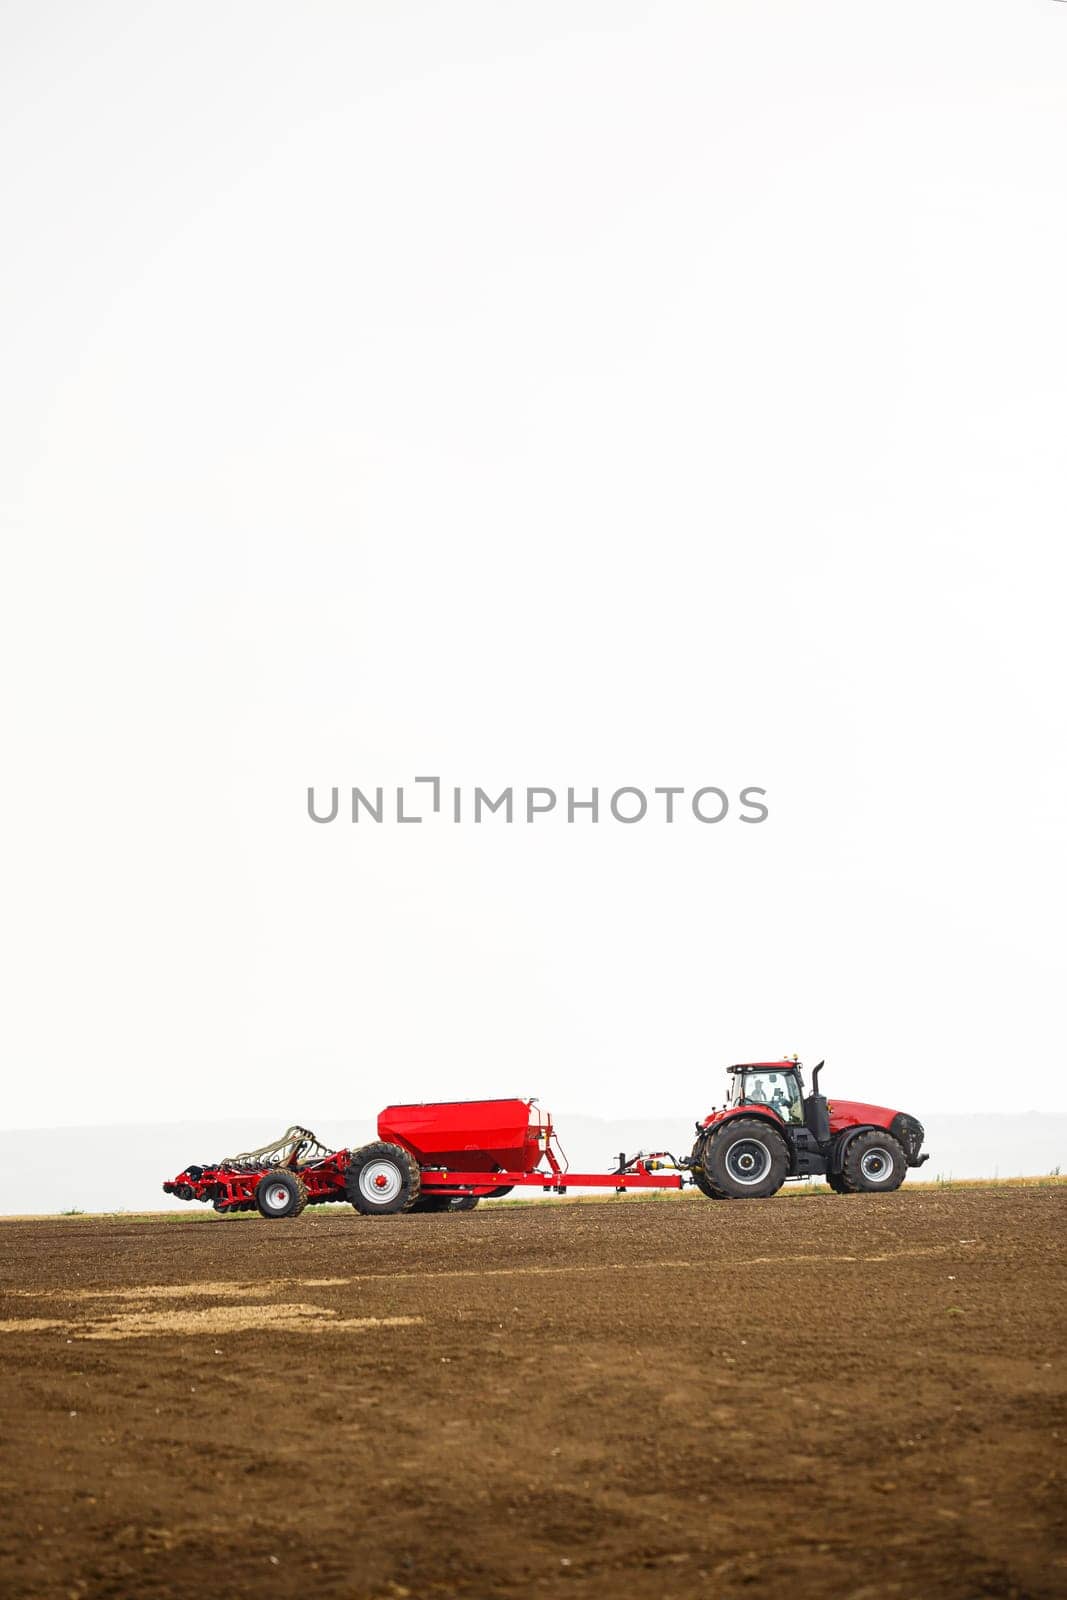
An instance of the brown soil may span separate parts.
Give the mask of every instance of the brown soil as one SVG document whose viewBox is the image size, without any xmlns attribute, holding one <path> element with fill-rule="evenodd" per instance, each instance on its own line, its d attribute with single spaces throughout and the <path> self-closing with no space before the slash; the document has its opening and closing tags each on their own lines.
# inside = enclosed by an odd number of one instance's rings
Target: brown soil
<svg viewBox="0 0 1067 1600">
<path fill-rule="evenodd" d="M 9 1221 L 0 1226 L 0 1591 L 11 1600 L 326 1596 L 360 1600 L 599 1597 L 612 1588 L 638 1600 L 810 1593 L 853 1599 L 1063 1595 L 1067 1583 L 1059 1468 L 1065 1436 L 1062 1242 L 1067 1202 L 1063 1188 L 1009 1188 L 723 1204 L 698 1199 L 484 1208 L 469 1214 L 363 1220 L 348 1210 L 286 1222 L 104 1219 Z"/>
</svg>

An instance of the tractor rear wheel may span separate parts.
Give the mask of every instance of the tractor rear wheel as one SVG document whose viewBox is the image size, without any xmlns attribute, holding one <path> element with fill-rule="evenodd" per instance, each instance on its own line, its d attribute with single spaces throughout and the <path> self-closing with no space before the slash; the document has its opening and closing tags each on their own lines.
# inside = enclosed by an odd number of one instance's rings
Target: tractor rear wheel
<svg viewBox="0 0 1067 1600">
<path fill-rule="evenodd" d="M 710 1186 L 726 1198 L 765 1198 L 777 1193 L 788 1172 L 789 1154 L 784 1140 L 765 1117 L 738 1117 L 731 1119 L 712 1136 L 705 1149 L 705 1173 Z"/>
<path fill-rule="evenodd" d="M 410 1211 L 419 1199 L 421 1183 L 420 1168 L 408 1151 L 392 1143 L 376 1142 L 356 1150 L 352 1155 L 345 1172 L 345 1194 L 356 1210 L 365 1215 L 393 1214 Z"/>
<path fill-rule="evenodd" d="M 871 1129 L 852 1138 L 845 1152 L 842 1175 L 848 1190 L 852 1192 L 889 1192 L 900 1188 L 906 1174 L 907 1164 L 903 1149 L 892 1135 L 877 1129 Z"/>
<path fill-rule="evenodd" d="M 703 1171 L 697 1168 L 692 1168 L 691 1173 L 694 1184 L 705 1197 L 712 1200 L 719 1200 L 727 1198 L 714 1188 Z"/>
<path fill-rule="evenodd" d="M 306 1188 L 299 1176 L 293 1172 L 281 1170 L 265 1174 L 256 1186 L 255 1205 L 265 1219 L 279 1219 L 299 1215 L 307 1205 L 308 1199 Z M 239 1207 L 245 1210 L 245 1205 L 252 1206 L 249 1201 Z"/>
</svg>

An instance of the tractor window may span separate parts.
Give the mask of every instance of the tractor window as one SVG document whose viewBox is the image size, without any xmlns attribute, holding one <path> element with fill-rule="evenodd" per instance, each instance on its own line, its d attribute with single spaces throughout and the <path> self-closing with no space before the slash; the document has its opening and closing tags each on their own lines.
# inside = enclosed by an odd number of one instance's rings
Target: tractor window
<svg viewBox="0 0 1067 1600">
<path fill-rule="evenodd" d="M 780 1115 L 784 1121 L 796 1124 L 803 1123 L 803 1106 L 799 1083 L 794 1073 L 754 1070 L 735 1076 L 733 1104 L 766 1105 Z"/>
</svg>

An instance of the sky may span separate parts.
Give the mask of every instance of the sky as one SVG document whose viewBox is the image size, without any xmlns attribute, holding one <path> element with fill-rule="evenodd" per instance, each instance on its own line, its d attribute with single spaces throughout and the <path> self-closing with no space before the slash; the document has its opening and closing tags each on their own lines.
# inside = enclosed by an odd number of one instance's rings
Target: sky
<svg viewBox="0 0 1067 1600">
<path fill-rule="evenodd" d="M 1050 0 L 907 0 L 889 9 L 842 3 L 489 4 L 11 3 L 0 15 L 2 664 L 6 774 L 0 795 L 3 1125 L 18 1128 L 249 1118 L 341 1124 L 391 1101 L 534 1093 L 557 1114 L 697 1117 L 722 1100 L 726 1063 L 791 1054 L 827 1062 L 824 1089 L 914 1112 L 1067 1109 L 1061 1024 L 1065 947 L 1063 528 L 1067 350 L 1067 7 Z M 611 819 L 607 800 L 622 787 L 723 788 L 732 805 L 722 822 Z M 449 821 L 450 790 L 554 788 L 561 804 L 534 820 Z M 446 808 L 417 825 L 347 821 L 352 785 L 430 807 L 417 775 L 441 777 Z M 337 822 L 310 821 L 307 788 L 342 792 Z M 735 799 L 747 785 L 766 790 L 767 821 L 743 824 Z M 564 809 L 598 787 L 601 819 Z"/>
</svg>

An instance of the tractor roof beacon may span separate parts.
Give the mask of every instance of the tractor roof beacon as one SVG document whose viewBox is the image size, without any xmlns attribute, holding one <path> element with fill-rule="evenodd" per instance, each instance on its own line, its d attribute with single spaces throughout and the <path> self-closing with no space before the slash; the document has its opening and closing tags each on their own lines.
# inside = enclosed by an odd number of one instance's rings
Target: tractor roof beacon
<svg viewBox="0 0 1067 1600">
<path fill-rule="evenodd" d="M 772 1196 L 787 1179 L 823 1176 L 837 1194 L 889 1192 L 900 1187 L 907 1169 L 925 1163 L 923 1126 L 908 1114 L 860 1102 L 826 1099 L 817 1088 L 822 1062 L 813 1070 L 811 1090 L 805 1095 L 801 1063 L 796 1058 L 732 1065 L 728 1103 L 698 1122 L 691 1155 L 680 1160 L 668 1151 L 621 1153 L 610 1171 L 571 1173 L 557 1143 L 551 1117 L 529 1098 L 391 1105 L 379 1113 L 377 1141 L 355 1149 L 329 1150 L 306 1128 L 294 1125 L 274 1144 L 204 1165 L 190 1165 L 162 1188 L 177 1198 L 211 1204 L 218 1212 L 257 1211 L 269 1219 L 296 1217 L 309 1205 L 348 1200 L 362 1215 L 472 1210 L 482 1198 L 498 1198 L 520 1188 L 563 1195 L 571 1187 L 626 1190 L 695 1187 L 709 1199 L 757 1199 Z"/>
</svg>

